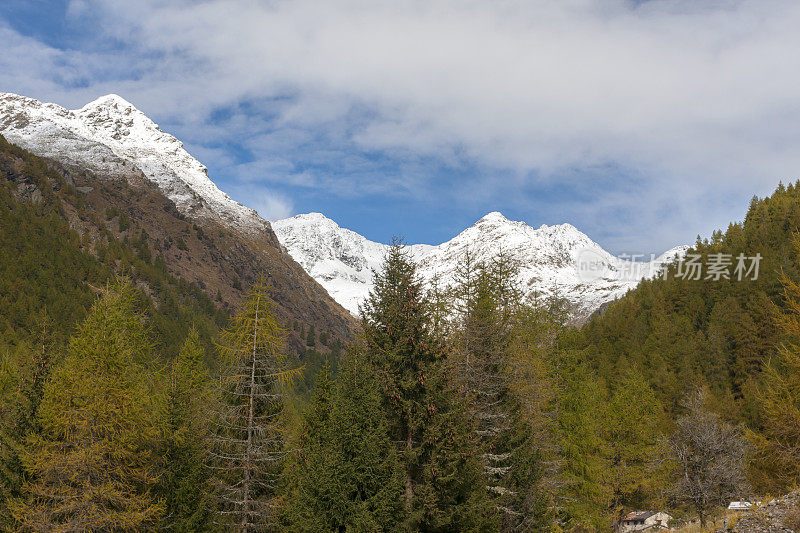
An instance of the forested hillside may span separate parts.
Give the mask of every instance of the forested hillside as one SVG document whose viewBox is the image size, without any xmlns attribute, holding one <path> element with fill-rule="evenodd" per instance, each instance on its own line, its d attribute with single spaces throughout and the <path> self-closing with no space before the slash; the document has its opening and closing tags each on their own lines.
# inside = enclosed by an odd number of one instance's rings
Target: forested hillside
<svg viewBox="0 0 800 533">
<path fill-rule="evenodd" d="M 302 353 L 308 344 L 324 351 L 352 336 L 356 326 L 352 317 L 325 294 L 280 247 L 272 233 L 249 238 L 234 234 L 212 221 L 188 219 L 177 211 L 174 204 L 146 179 L 132 170 L 127 175 L 102 175 L 35 156 L 8 143 L 0 136 L 0 161 L 3 171 L 2 180 L 9 196 L 23 211 L 16 211 L 16 219 L 25 223 L 9 225 L 10 230 L 3 235 L 9 245 L 2 252 L 19 255 L 18 260 L 4 264 L 2 268 L 25 268 L 18 263 L 31 262 L 26 270 L 15 271 L 45 278 L 42 284 L 29 277 L 31 290 L 22 292 L 23 298 L 14 298 L 17 306 L 33 301 L 62 276 L 74 276 L 74 281 L 50 294 L 64 296 L 73 290 L 86 290 L 111 273 L 129 273 L 136 277 L 143 292 L 164 304 L 155 306 L 169 310 L 176 306 L 179 299 L 190 296 L 203 301 L 205 312 L 227 316 L 240 301 L 247 286 L 263 275 L 270 282 L 278 305 L 275 311 L 283 323 L 291 326 L 288 341 L 293 352 Z M 48 277 L 46 264 L 34 269 L 39 255 L 55 262 L 68 252 L 85 257 L 77 263 L 97 264 L 106 274 L 85 280 L 80 266 L 75 272 L 58 272 L 54 278 Z M 55 241 L 50 243 L 22 234 L 32 224 L 45 225 Z M 15 283 L 24 283 L 25 276 L 8 276 Z M 71 248 L 62 249 L 62 241 L 74 243 Z M 177 291 L 168 291 L 170 284 L 177 286 Z M 316 336 L 311 343 L 309 330 Z M 40 216 L 51 217 L 48 221 L 41 220 Z"/>
<path fill-rule="evenodd" d="M 706 384 L 719 400 L 727 418 L 758 425 L 758 414 L 754 404 L 757 394 L 757 384 L 764 366 L 775 358 L 778 346 L 786 337 L 777 320 L 779 311 L 787 309 L 787 294 L 783 282 L 800 280 L 800 263 L 796 233 L 800 224 L 800 184 L 786 186 L 781 185 L 771 197 L 752 200 L 743 222 L 730 224 L 726 231 L 717 231 L 707 240 L 699 240 L 687 254 L 700 256 L 699 262 L 707 265 L 716 253 L 726 255 L 731 262 L 729 279 L 706 279 L 705 271 L 699 280 L 683 278 L 678 265 L 673 265 L 665 276 L 644 282 L 589 323 L 576 338 L 575 345 L 604 379 L 612 384 L 626 367 L 636 367 L 642 372 L 670 414 L 678 413 L 681 394 L 689 384 Z M 733 273 L 739 254 L 749 257 L 761 254 L 757 280 L 751 274 L 740 279 Z"/>
<path fill-rule="evenodd" d="M 667 419 L 661 431 L 668 431 L 687 413 L 686 390 L 708 389 L 706 404 L 726 422 L 739 427 L 747 437 L 747 481 L 738 489 L 742 494 L 786 491 L 800 482 L 800 388 L 798 384 L 798 285 L 800 278 L 800 182 L 780 187 L 769 197 L 753 199 L 742 222 L 730 224 L 726 231 L 717 231 L 707 240 L 699 240 L 686 256 L 699 256 L 698 262 L 706 264 L 720 257 L 730 257 L 730 278 L 686 279 L 686 265 L 672 265 L 663 277 L 643 282 L 569 339 L 568 345 L 612 391 L 625 387 L 622 377 L 634 370 L 650 387 Z M 757 276 L 737 276 L 734 271 L 738 256 L 752 257 L 761 255 Z"/>
<path fill-rule="evenodd" d="M 129 304 L 146 324 L 147 338 L 154 358 L 151 364 L 160 367 L 177 357 L 191 331 L 194 336 L 194 346 L 201 365 L 209 369 L 220 366 L 214 348 L 220 329 L 228 324 L 233 302 L 239 302 L 260 263 L 238 267 L 250 280 L 236 278 L 225 288 L 215 286 L 213 270 L 248 257 L 242 250 L 218 250 L 214 239 L 175 212 L 173 205 L 145 183 L 131 185 L 120 179 L 101 178 L 39 158 L 0 139 L 0 335 L 0 500 L 0 521 L 8 525 L 7 499 L 19 494 L 24 477 L 21 454 L 36 423 L 37 408 L 52 366 L 64 358 L 70 341 L 96 301 L 119 279 L 127 279 Z M 287 355 L 295 361 L 302 358 L 310 380 L 326 353 L 335 355 L 352 324 L 313 312 L 320 302 L 292 301 L 280 307 L 281 323 L 289 329 Z M 294 279 L 297 299 L 303 300 L 303 280 Z M 310 308 L 311 314 L 287 315 L 286 310 L 298 311 Z M 300 379 L 298 391 L 308 386 Z M 226 261 L 219 254 L 228 253 Z"/>
<path fill-rule="evenodd" d="M 685 263 L 672 265 L 663 277 L 644 282 L 580 329 L 569 327 L 565 301 L 527 299 L 518 283 L 519 264 L 506 253 L 481 262 L 465 252 L 449 288 L 426 287 L 407 249 L 398 241 L 387 252 L 363 309 L 359 336 L 342 345 L 343 336 L 314 322 L 285 316 L 287 308 L 322 309 L 314 304 L 285 304 L 269 277 L 235 281 L 242 288 L 218 289 L 177 276 L 193 264 L 199 281 L 207 264 L 196 258 L 221 250 L 215 236 L 170 213 L 180 238 L 167 239 L 140 224 L 166 209 L 120 183 L 116 193 L 100 181 L 73 183 L 65 170 L 0 141 L 1 306 L 0 389 L 0 528 L 11 531 L 142 530 L 201 531 L 607 531 L 632 510 L 663 509 L 680 522 L 698 519 L 706 527 L 731 499 L 756 499 L 800 484 L 800 246 L 794 234 L 800 221 L 800 185 L 782 186 L 769 198 L 753 200 L 745 219 L 688 251 L 704 264 L 723 257 L 760 256 L 759 271 L 711 278 L 687 279 Z M 116 194 L 138 208 L 136 216 L 107 200 Z M 209 275 L 215 285 L 227 275 L 223 269 Z"/>
<path fill-rule="evenodd" d="M 13 346 L 30 340 L 36 343 L 43 327 L 55 341 L 63 343 L 85 317 L 88 309 L 106 284 L 120 274 L 129 276 L 140 284 L 143 289 L 138 296 L 144 306 L 167 355 L 175 355 L 183 339 L 185 324 L 194 324 L 206 341 L 227 321 L 228 313 L 216 305 L 197 285 L 185 282 L 169 274 L 162 257 L 152 254 L 144 229 L 131 227 L 130 219 L 112 209 L 104 213 L 95 212 L 78 190 L 45 162 L 7 143 L 0 136 L 0 222 L 3 229 L 0 233 L 0 322 L 3 344 Z M 80 225 L 97 224 L 97 234 L 79 233 L 73 226 Z"/>
</svg>

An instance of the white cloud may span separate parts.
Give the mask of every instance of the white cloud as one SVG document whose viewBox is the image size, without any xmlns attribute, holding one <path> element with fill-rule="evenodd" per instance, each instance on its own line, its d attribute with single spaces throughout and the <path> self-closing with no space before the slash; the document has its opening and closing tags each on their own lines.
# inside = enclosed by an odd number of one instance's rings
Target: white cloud
<svg viewBox="0 0 800 533">
<path fill-rule="evenodd" d="M 240 171 L 251 180 L 254 170 L 268 169 L 307 184 L 335 189 L 397 187 L 396 179 L 382 182 L 369 172 L 352 172 L 351 181 L 334 181 L 292 170 L 289 155 L 308 148 L 313 139 L 330 146 L 330 154 L 307 149 L 308 157 L 340 157 L 355 165 L 358 157 L 336 153 L 349 148 L 394 154 L 402 161 L 428 156 L 453 164 L 466 160 L 493 175 L 492 168 L 515 178 L 482 180 L 484 196 L 513 194 L 516 186 L 573 180 L 576 187 L 592 187 L 599 167 L 618 169 L 621 190 L 635 181 L 635 194 L 598 189 L 591 215 L 564 201 L 564 219 L 582 218 L 620 246 L 641 246 L 652 227 L 661 223 L 657 246 L 668 247 L 742 213 L 741 198 L 768 192 L 779 180 L 800 176 L 800 152 L 795 147 L 800 134 L 800 4 L 793 0 L 656 0 L 640 3 L 625 0 L 459 1 L 454 0 L 261 2 L 241 0 L 115 2 L 111 0 L 80 0 L 73 12 L 93 13 L 108 36 L 129 45 L 132 64 L 142 59 L 148 67 L 137 78 L 106 81 L 77 90 L 62 89 L 47 69 L 66 70 L 45 51 L 32 52 L 40 63 L 19 85 L 27 88 L 38 78 L 49 80 L 41 90 L 83 95 L 112 86 L 146 111 L 172 115 L 187 123 L 202 123 L 210 110 L 247 101 L 270 114 L 272 131 L 242 117 L 229 135 L 254 134 L 250 144 L 257 161 Z M 66 71 L 85 75 L 102 67 L 102 53 L 70 58 Z M 599 206 L 639 213 L 640 228 L 612 225 Z M 424 190 L 424 175 L 409 172 Z"/>
<path fill-rule="evenodd" d="M 288 198 L 270 191 L 260 191 L 253 197 L 252 191 L 248 191 L 248 196 L 250 196 L 250 201 L 246 204 L 257 211 L 261 217 L 267 220 L 277 220 L 289 217 L 294 214 L 293 207 L 293 203 Z"/>
</svg>

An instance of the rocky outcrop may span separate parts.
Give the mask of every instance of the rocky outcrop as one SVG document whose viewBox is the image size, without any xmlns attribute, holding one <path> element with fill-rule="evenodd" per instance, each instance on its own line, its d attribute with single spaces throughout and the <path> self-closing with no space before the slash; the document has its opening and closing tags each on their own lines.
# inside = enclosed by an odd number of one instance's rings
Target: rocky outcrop
<svg viewBox="0 0 800 533">
<path fill-rule="evenodd" d="M 757 505 L 751 510 L 729 515 L 726 519 L 722 528 L 717 533 L 731 532 L 738 533 L 787 533 L 800 532 L 800 490 L 783 497 L 771 500 L 763 505 Z"/>
</svg>

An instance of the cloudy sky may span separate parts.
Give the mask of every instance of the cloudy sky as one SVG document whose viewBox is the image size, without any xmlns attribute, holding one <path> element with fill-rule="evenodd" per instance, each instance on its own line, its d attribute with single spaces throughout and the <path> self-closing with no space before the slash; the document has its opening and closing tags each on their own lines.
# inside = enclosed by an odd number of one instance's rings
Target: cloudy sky
<svg viewBox="0 0 800 533">
<path fill-rule="evenodd" d="M 315 210 L 370 238 L 385 242 L 398 233 L 411 242 L 439 243 L 494 209 L 535 226 L 570 222 L 613 252 L 657 253 L 742 218 L 751 196 L 768 194 L 779 182 L 800 179 L 800 5 L 796 0 L 538 0 L 310 1 L 298 0 L 138 0 L 129 3 L 110 0 L 4 0 L 0 5 L 0 91 L 15 92 L 75 109 L 106 92 L 120 94 L 181 140 L 223 190 L 272 219 Z"/>
</svg>

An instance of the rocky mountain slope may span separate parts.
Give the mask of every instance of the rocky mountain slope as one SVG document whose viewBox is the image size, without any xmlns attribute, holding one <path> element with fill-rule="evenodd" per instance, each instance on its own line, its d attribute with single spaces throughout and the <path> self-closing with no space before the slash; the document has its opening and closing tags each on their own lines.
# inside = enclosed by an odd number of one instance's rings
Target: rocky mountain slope
<svg viewBox="0 0 800 533">
<path fill-rule="evenodd" d="M 8 141 L 41 156 L 57 160 L 64 164 L 89 170 L 100 175 L 128 175 L 138 170 L 159 188 L 163 194 L 173 201 L 180 212 L 187 216 L 210 218 L 221 221 L 233 229 L 252 235 L 264 230 L 267 225 L 254 211 L 234 201 L 210 180 L 206 167 L 189 154 L 178 139 L 164 132 L 143 113 L 119 96 L 112 94 L 101 97 L 77 110 L 67 110 L 57 105 L 10 93 L 0 93 L 0 131 Z"/>
<path fill-rule="evenodd" d="M 452 283 L 456 266 L 468 250 L 477 262 L 488 260 L 501 250 L 519 262 L 520 268 L 519 282 L 529 295 L 543 297 L 557 295 L 570 301 L 576 321 L 584 319 L 605 303 L 623 295 L 644 277 L 655 275 L 663 264 L 671 261 L 685 252 L 686 246 L 677 247 L 648 262 L 621 259 L 613 256 L 573 226 L 566 224 L 533 228 L 524 223 L 507 220 L 499 211 L 488 214 L 449 241 L 436 246 L 420 244 L 408 246 L 411 256 L 419 264 L 420 274 L 426 282 L 436 278 L 445 286 Z M 272 222 L 277 237 L 295 259 L 313 277 L 340 303 L 354 314 L 372 286 L 372 270 L 378 268 L 388 246 L 373 242 L 354 232 L 340 227 L 333 221 L 318 213 L 310 213 Z"/>
<path fill-rule="evenodd" d="M 133 105 L 117 95 L 106 95 L 74 111 L 11 93 L 0 93 L 0 133 L 10 142 L 58 163 L 75 183 L 87 189 L 118 190 L 121 184 L 151 198 L 145 204 L 164 204 L 161 210 L 182 223 L 175 225 L 157 217 L 141 222 L 148 235 L 162 235 L 165 243 L 181 241 L 188 249 L 161 252 L 168 264 L 178 274 L 222 294 L 223 302 L 235 302 L 240 295 L 237 287 L 264 273 L 272 280 L 277 300 L 287 321 L 318 322 L 317 330 L 335 329 L 344 332 L 353 329 L 352 317 L 339 304 L 354 314 L 372 286 L 372 270 L 379 267 L 387 247 L 341 227 L 321 214 L 311 213 L 269 223 L 258 216 L 256 212 L 232 200 L 211 181 L 205 167 L 185 150 L 179 140 L 163 131 Z M 529 295 L 559 295 L 571 302 L 576 319 L 583 319 L 605 303 L 622 295 L 643 277 L 656 273 L 660 263 L 684 252 L 685 246 L 674 249 L 652 262 L 632 262 L 615 258 L 570 224 L 533 228 L 521 222 L 514 222 L 492 212 L 449 241 L 436 246 L 414 245 L 408 247 L 426 282 L 436 278 L 444 285 L 451 284 L 455 267 L 468 249 L 478 261 L 488 259 L 502 249 L 521 264 L 520 282 Z M 139 219 L 143 205 L 128 198 L 110 206 Z M 185 239 L 187 228 L 190 235 L 199 235 L 204 248 L 195 250 Z M 213 253 L 206 248 L 210 243 L 217 249 Z M 95 194 L 86 193 L 90 202 Z"/>
<path fill-rule="evenodd" d="M 357 327 L 352 317 L 284 251 L 268 223 L 251 210 L 232 200 L 210 180 L 205 167 L 184 150 L 180 141 L 160 130 L 157 125 L 129 103 L 115 95 L 105 96 L 75 111 L 9 93 L 0 93 L 0 134 L 10 142 L 50 161 L 70 184 L 74 185 L 98 215 L 96 220 L 71 220 L 70 225 L 85 236 L 94 250 L 98 225 L 114 228 L 121 238 L 135 239 L 144 234 L 153 254 L 163 260 L 175 275 L 200 287 L 223 306 L 229 307 L 238 303 L 250 282 L 263 275 L 271 283 L 278 314 L 284 324 L 314 325 L 317 332 L 328 332 L 332 339 L 349 337 Z M 305 341 L 293 332 L 295 346 L 300 350 Z"/>
</svg>

